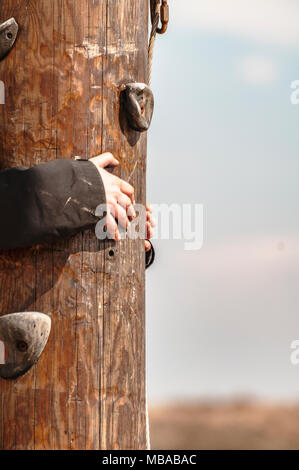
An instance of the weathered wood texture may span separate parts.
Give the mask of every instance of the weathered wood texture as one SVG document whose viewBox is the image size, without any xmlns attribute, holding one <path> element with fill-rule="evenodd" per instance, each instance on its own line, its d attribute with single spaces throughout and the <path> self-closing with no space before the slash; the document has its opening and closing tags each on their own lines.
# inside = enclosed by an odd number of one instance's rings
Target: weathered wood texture
<svg viewBox="0 0 299 470">
<path fill-rule="evenodd" d="M 20 311 L 41 311 L 52 317 L 52 330 L 49 342 L 38 364 L 25 376 L 13 382 L 0 381 L 0 449 L 146 449 L 144 311 L 144 245 L 142 241 L 98 242 L 93 232 L 86 232 L 56 245 L 0 253 L 0 315 Z M 119 123 L 119 84 L 129 81 L 146 81 L 148 0 L 0 0 L 0 23 L 14 15 L 21 28 L 14 49 L 0 65 L 0 78 L 6 85 L 6 105 L 0 107 L 0 164 L 2 169 L 18 165 L 30 166 L 57 158 L 73 158 L 76 154 L 88 159 L 104 151 L 111 151 L 121 162 L 119 175 L 133 184 L 136 191 L 136 202 L 145 203 L 146 136 L 123 136 Z"/>
</svg>

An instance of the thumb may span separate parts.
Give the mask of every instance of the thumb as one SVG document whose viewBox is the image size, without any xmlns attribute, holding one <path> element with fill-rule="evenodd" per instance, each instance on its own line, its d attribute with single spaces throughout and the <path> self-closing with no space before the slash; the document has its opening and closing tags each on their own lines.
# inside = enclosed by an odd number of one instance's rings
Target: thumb
<svg viewBox="0 0 299 470">
<path fill-rule="evenodd" d="M 97 166 L 102 169 L 108 167 L 115 167 L 119 165 L 119 163 L 118 161 L 111 153 L 107 152 L 108 153 L 104 153 L 91 159 L 90 160 Z"/>
</svg>

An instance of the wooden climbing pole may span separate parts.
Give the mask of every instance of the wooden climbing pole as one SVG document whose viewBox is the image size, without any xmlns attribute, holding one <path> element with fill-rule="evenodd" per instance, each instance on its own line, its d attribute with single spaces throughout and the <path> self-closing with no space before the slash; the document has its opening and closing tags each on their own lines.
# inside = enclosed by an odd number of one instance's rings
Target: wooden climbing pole
<svg viewBox="0 0 299 470">
<path fill-rule="evenodd" d="M 98 242 L 93 231 L 88 231 L 54 245 L 35 247 L 0 253 L 0 315 L 26 311 L 37 311 L 50 315 L 52 322 L 50 338 L 38 363 L 25 375 L 15 380 L 0 380 L 0 449 L 145 449 L 147 445 L 146 432 L 144 278 L 145 267 L 144 242 L 140 240 L 124 240 L 115 245 L 112 241 Z M 12 50 L 0 64 L 0 80 L 5 84 L 6 104 L 0 107 L 0 170 L 20 165 L 28 167 L 58 158 L 70 159 L 79 156 L 89 158 L 107 151 L 112 152 L 121 163 L 118 175 L 134 185 L 136 202 L 145 204 L 146 134 L 122 131 L 119 118 L 119 98 L 121 85 L 128 82 L 147 82 L 148 0 L 0 0 L 0 24 L 13 16 L 19 25 L 18 37 Z"/>
</svg>

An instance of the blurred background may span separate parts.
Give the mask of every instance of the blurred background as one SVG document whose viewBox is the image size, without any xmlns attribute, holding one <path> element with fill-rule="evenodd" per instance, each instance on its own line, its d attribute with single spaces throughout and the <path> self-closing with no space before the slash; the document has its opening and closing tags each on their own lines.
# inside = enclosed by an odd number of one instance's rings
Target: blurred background
<svg viewBox="0 0 299 470">
<path fill-rule="evenodd" d="M 154 58 L 152 88 L 157 102 L 149 137 L 148 170 L 148 201 L 154 204 L 169 203 L 202 203 L 205 211 L 204 244 L 200 251 L 185 251 L 183 240 L 154 240 L 157 256 L 155 265 L 147 272 L 147 368 L 152 448 L 168 449 L 239 448 L 299 448 L 299 366 L 291 363 L 291 343 L 299 337 L 299 219 L 298 214 L 299 178 L 299 105 L 291 104 L 291 83 L 299 78 L 299 1 L 293 0 L 169 0 L 171 19 L 167 35 L 157 37 Z"/>
</svg>

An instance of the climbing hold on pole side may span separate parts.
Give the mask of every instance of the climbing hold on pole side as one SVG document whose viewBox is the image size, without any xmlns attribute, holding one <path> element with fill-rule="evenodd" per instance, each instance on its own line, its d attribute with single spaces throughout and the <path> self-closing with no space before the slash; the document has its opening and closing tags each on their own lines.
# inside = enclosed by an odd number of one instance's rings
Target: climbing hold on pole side
<svg viewBox="0 0 299 470">
<path fill-rule="evenodd" d="M 5 315 L 0 318 L 0 339 L 5 345 L 6 356 L 4 365 L 0 365 L 0 377 L 4 379 L 15 379 L 25 374 L 38 360 L 41 355 L 48 340 L 51 328 L 51 320 L 49 316 L 42 313 L 34 312 L 22 312 Z"/>
<path fill-rule="evenodd" d="M 136 131 L 141 132 L 147 131 L 149 128 L 151 123 L 154 107 L 154 97 L 150 88 L 145 83 L 129 83 L 123 86 L 122 84 L 120 97 L 121 101 L 120 105 L 123 110 L 130 128 Z"/>
<path fill-rule="evenodd" d="M 14 18 L 11 18 L 5 22 L 0 25 L 0 61 L 6 56 L 13 46 L 15 42 L 17 36 L 18 30 L 18 25 Z"/>
</svg>

